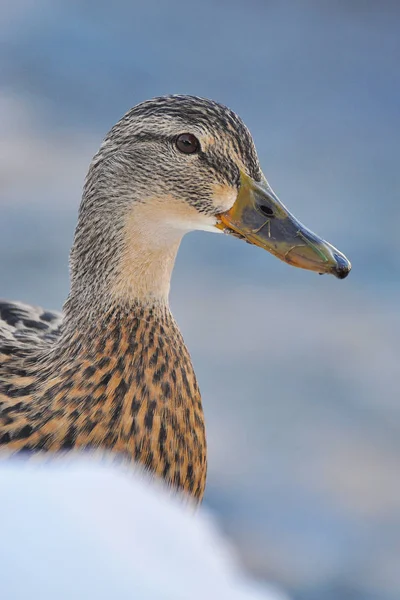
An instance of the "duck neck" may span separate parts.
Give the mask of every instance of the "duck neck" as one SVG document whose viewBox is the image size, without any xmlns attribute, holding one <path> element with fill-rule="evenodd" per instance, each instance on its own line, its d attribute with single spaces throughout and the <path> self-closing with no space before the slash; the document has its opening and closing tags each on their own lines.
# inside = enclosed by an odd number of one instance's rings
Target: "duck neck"
<svg viewBox="0 0 400 600">
<path fill-rule="evenodd" d="M 171 277 L 178 249 L 185 230 L 170 225 L 162 216 L 155 201 L 150 206 L 145 203 L 136 202 L 125 211 L 117 222 L 107 211 L 90 220 L 87 203 L 80 215 L 71 256 L 71 291 L 64 308 L 67 326 L 71 321 L 81 328 L 85 321 L 98 321 L 101 316 L 115 310 L 135 310 L 139 307 L 151 309 L 158 307 L 163 310 L 167 308 Z"/>
<path fill-rule="evenodd" d="M 159 306 L 168 306 L 171 277 L 182 236 L 173 236 L 157 238 L 157 232 L 139 230 L 135 227 L 129 235 L 130 239 L 124 246 L 111 281 L 110 280 L 109 295 L 115 304 L 125 306 L 138 305 L 146 307 Z"/>
</svg>

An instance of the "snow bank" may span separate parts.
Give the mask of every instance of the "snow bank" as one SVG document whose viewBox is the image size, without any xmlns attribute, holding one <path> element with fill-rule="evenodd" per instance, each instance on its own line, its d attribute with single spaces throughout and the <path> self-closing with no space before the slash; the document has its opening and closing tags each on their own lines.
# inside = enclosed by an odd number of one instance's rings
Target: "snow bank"
<svg viewBox="0 0 400 600">
<path fill-rule="evenodd" d="M 98 464 L 86 459 L 66 463 L 58 461 L 45 465 L 36 465 L 16 460 L 0 462 L 0 503 L 1 525 L 0 562 L 1 600 L 39 599 L 44 600 L 107 600 L 111 598 L 149 600 L 285 600 L 285 596 L 274 590 L 267 590 L 246 579 L 211 519 L 202 509 L 196 513 L 158 485 L 138 473 L 131 477 L 119 469 Z"/>
</svg>

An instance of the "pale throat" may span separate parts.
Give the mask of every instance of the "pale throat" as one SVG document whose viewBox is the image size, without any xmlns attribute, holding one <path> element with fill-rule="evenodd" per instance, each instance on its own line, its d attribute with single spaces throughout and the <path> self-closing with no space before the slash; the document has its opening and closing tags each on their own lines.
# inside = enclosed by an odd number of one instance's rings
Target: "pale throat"
<svg viewBox="0 0 400 600">
<path fill-rule="evenodd" d="M 215 221 L 213 217 L 202 215 L 194 208 L 184 203 L 171 198 L 162 199 L 135 205 L 126 217 L 123 233 L 123 248 L 119 258 L 115 275 L 111 284 L 111 295 L 115 302 L 126 304 L 139 303 L 146 306 L 155 304 L 168 305 L 171 277 L 177 254 L 182 238 L 186 233 L 195 229 L 203 229 L 218 232 L 214 225 Z"/>
</svg>

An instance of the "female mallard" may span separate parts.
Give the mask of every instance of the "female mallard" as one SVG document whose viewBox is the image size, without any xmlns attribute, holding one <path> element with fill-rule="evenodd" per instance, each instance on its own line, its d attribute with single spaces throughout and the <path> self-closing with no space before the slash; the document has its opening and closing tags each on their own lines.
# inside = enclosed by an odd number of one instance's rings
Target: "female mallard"
<svg viewBox="0 0 400 600">
<path fill-rule="evenodd" d="M 145 466 L 171 484 L 199 500 L 203 497 L 206 474 L 206 443 L 201 399 L 190 357 L 168 305 L 171 272 L 182 236 L 190 230 L 225 231 L 268 250 L 292 265 L 345 278 L 351 265 L 341 253 L 301 225 L 279 201 L 261 172 L 252 137 L 242 121 L 231 110 L 212 101 L 190 96 L 172 96 L 153 99 L 135 106 L 111 129 L 91 163 L 85 185 L 71 256 L 71 290 L 64 307 L 63 317 L 18 303 L 0 303 L 0 444 L 8 451 L 66 451 L 77 448 L 99 448 L 116 452 Z"/>
</svg>

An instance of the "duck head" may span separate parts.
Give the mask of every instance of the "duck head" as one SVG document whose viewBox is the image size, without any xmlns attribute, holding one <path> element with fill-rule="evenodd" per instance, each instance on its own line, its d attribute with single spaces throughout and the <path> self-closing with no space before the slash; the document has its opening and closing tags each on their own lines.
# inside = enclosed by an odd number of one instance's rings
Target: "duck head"
<svg viewBox="0 0 400 600">
<path fill-rule="evenodd" d="M 179 242 L 186 232 L 197 229 L 230 234 L 262 248 L 289 264 L 320 273 L 330 273 L 342 279 L 348 275 L 351 265 L 342 253 L 301 224 L 280 201 L 269 185 L 261 170 L 251 134 L 238 116 L 228 108 L 212 101 L 196 97 L 178 95 L 152 99 L 135 106 L 112 128 L 92 161 L 86 181 L 72 255 L 72 285 L 88 286 L 91 275 L 93 286 L 114 276 L 113 291 L 130 288 L 131 295 L 143 285 L 150 294 L 157 295 L 160 290 L 149 290 L 153 283 L 166 279 L 162 294 L 167 295 L 169 288 L 169 279 Z"/>
</svg>

